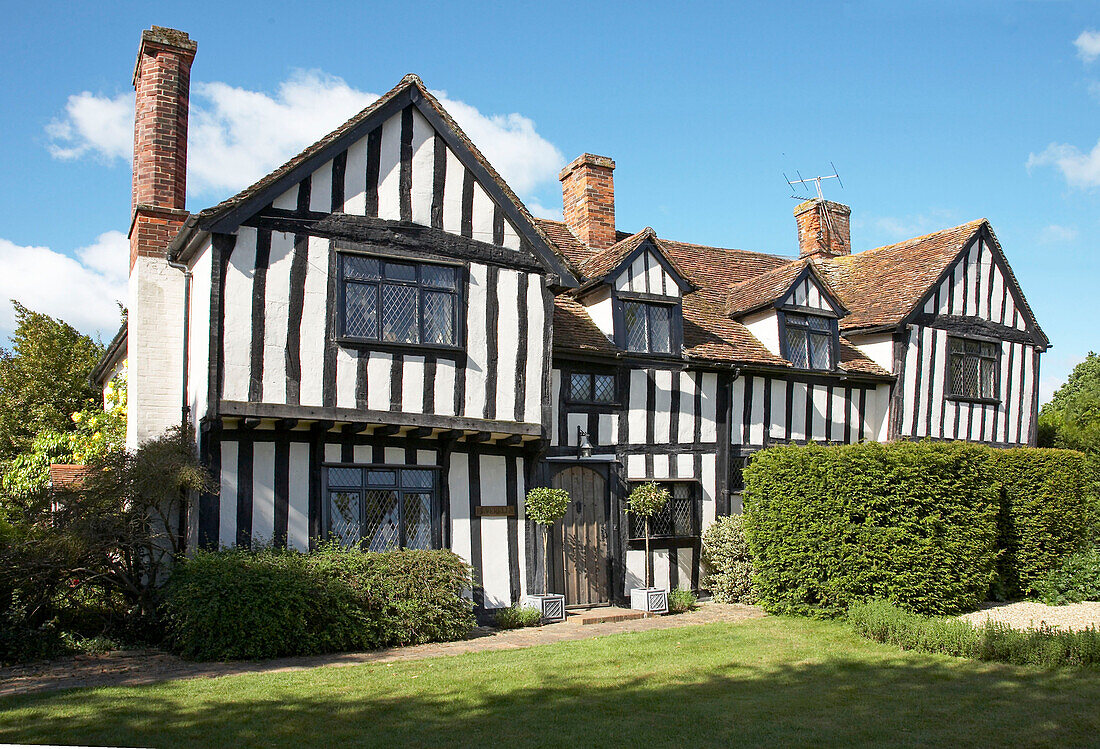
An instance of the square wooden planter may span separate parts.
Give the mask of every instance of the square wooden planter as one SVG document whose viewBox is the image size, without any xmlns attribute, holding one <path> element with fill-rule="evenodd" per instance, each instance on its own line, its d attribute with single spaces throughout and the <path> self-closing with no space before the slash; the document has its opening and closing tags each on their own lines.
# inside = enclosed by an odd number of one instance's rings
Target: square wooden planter
<svg viewBox="0 0 1100 749">
<path fill-rule="evenodd" d="M 663 614 L 668 612 L 668 590 L 653 587 L 651 588 L 636 588 L 631 590 L 631 608 L 637 610 L 655 614 Z"/>
<path fill-rule="evenodd" d="M 532 594 L 525 597 L 523 601 L 524 606 L 538 609 L 542 615 L 542 624 L 564 621 L 566 616 L 565 605 L 565 596 L 557 594 Z"/>
</svg>

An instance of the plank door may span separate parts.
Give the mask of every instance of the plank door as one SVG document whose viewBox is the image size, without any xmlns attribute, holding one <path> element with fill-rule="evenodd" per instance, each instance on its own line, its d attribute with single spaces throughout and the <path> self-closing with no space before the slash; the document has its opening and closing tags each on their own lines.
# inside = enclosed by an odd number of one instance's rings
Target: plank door
<svg viewBox="0 0 1100 749">
<path fill-rule="evenodd" d="M 552 485 L 567 491 L 572 499 L 566 514 L 556 527 L 552 552 L 557 570 L 555 576 L 560 585 L 557 591 L 565 595 L 567 606 L 589 606 L 610 603 L 607 513 L 607 482 L 599 471 L 587 466 L 574 466 L 561 471 L 553 478 Z"/>
</svg>

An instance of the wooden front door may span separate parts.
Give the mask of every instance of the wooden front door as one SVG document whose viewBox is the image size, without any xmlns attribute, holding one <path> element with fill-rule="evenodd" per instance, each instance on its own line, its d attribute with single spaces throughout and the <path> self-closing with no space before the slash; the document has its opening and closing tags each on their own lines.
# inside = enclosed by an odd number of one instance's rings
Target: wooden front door
<svg viewBox="0 0 1100 749">
<path fill-rule="evenodd" d="M 608 499 L 607 482 L 600 472 L 588 466 L 575 466 L 561 470 L 553 479 L 552 486 L 569 492 L 571 500 L 567 513 L 555 529 L 552 553 L 558 590 L 565 595 L 567 606 L 586 606 L 610 603 L 607 510 Z"/>
</svg>

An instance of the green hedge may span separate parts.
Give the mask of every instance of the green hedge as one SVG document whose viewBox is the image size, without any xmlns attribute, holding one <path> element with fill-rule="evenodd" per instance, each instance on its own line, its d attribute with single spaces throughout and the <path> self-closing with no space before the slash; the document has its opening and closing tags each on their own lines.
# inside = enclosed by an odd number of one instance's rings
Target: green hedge
<svg viewBox="0 0 1100 749">
<path fill-rule="evenodd" d="M 460 558 L 448 551 L 403 551 L 367 553 L 327 546 L 311 554 L 276 550 L 199 552 L 176 569 L 164 588 L 164 607 L 169 647 L 185 657 L 202 660 L 255 659 L 366 649 L 462 638 L 474 625 L 471 603 L 460 595 L 471 586 L 470 571 Z"/>
<path fill-rule="evenodd" d="M 998 495 L 988 476 L 988 450 L 964 443 L 901 442 L 888 445 L 869 443 L 841 447 L 783 446 L 760 451 L 745 470 L 745 529 L 755 567 L 754 583 L 761 603 L 769 612 L 808 615 L 841 615 L 853 603 L 875 597 L 885 598 L 920 613 L 943 614 L 972 608 L 984 600 L 995 575 Z"/>
<path fill-rule="evenodd" d="M 906 611 L 885 601 L 877 600 L 852 606 L 847 618 L 857 633 L 872 640 L 897 646 L 903 649 L 1021 665 L 1051 667 L 1100 667 L 1100 631 L 1094 628 L 1076 632 L 1043 627 L 1033 630 L 1018 630 L 997 622 L 986 622 L 980 629 L 960 620 L 923 616 Z"/>
<path fill-rule="evenodd" d="M 998 566 L 1004 594 L 1009 597 L 1034 594 L 1041 578 L 1047 573 L 1058 568 L 1066 557 L 1081 549 L 1091 538 L 1095 521 L 1095 502 L 1091 494 L 1093 487 L 1090 464 L 1084 454 L 1067 450 L 1018 448 L 992 451 L 991 467 L 993 478 L 1001 486 L 1002 500 L 1000 516 L 1000 547 L 1004 550 Z"/>
<path fill-rule="evenodd" d="M 1001 597 L 1035 593 L 1040 581 L 1093 538 L 1097 524 L 1096 482 L 1086 457 L 1073 451 L 1027 448 L 995 449 L 973 444 L 924 441 L 828 447 L 812 445 L 775 447 L 758 453 L 745 471 L 745 530 L 755 565 L 754 583 L 762 604 L 771 612 L 835 616 L 856 602 L 879 597 L 921 614 L 948 614 L 973 608 L 993 591 Z"/>
</svg>

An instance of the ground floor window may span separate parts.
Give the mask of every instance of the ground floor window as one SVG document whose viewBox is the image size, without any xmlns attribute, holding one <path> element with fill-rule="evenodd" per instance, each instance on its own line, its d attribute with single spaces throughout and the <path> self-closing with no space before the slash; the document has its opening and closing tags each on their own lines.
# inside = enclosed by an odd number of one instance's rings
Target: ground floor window
<svg viewBox="0 0 1100 749">
<path fill-rule="evenodd" d="M 435 470 L 415 467 L 371 466 L 330 466 L 325 469 L 327 501 L 327 530 L 329 538 L 348 548 L 358 545 L 369 551 L 384 551 L 398 548 L 429 549 L 436 545 L 433 519 L 438 502 L 438 484 Z"/>
<path fill-rule="evenodd" d="M 700 532 L 700 515 L 699 484 L 695 482 L 675 481 L 662 481 L 657 483 L 668 490 L 671 496 L 669 501 L 661 511 L 650 519 L 649 530 L 650 538 L 684 538 L 697 537 Z M 631 540 L 640 540 L 645 538 L 645 524 L 642 518 L 629 514 L 629 527 Z"/>
</svg>

